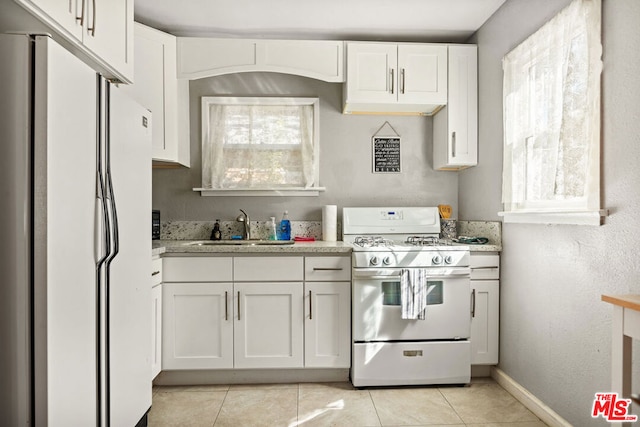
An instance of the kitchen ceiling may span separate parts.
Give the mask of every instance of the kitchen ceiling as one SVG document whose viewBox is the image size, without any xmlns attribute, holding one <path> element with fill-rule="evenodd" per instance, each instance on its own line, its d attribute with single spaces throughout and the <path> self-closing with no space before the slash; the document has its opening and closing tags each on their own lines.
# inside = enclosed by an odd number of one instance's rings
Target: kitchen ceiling
<svg viewBox="0 0 640 427">
<path fill-rule="evenodd" d="M 252 38 L 370 40 L 452 42 L 464 42 L 507 0 L 232 0 L 187 0 L 178 2 L 174 0 L 135 0 L 135 17 L 136 21 L 178 36 L 198 36 Z"/>
</svg>

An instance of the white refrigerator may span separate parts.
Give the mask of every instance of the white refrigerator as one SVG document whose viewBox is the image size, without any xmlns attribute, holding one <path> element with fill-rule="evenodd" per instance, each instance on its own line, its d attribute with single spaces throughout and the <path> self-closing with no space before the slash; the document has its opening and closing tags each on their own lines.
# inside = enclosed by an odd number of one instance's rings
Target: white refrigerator
<svg viewBox="0 0 640 427">
<path fill-rule="evenodd" d="M 151 283 L 150 279 L 151 181 L 151 114 L 47 36 L 0 35 L 0 408 L 0 424 L 14 426 L 143 426 L 151 403 Z"/>
</svg>

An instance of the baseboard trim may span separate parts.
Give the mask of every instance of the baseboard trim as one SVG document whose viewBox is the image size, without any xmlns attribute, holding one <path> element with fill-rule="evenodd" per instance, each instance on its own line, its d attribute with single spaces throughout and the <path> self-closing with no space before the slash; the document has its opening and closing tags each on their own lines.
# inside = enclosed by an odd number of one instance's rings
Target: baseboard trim
<svg viewBox="0 0 640 427">
<path fill-rule="evenodd" d="M 233 384 L 267 384 L 313 382 L 344 382 L 349 381 L 349 370 L 336 368 L 318 369 L 305 368 L 303 369 L 250 369 L 204 370 L 183 370 L 163 371 L 154 379 L 153 384 L 159 386 L 194 385 Z"/>
<path fill-rule="evenodd" d="M 500 369 L 493 366 L 491 373 L 491 377 L 508 392 L 512 395 L 546 424 L 551 427 L 572 427 L 572 425 L 544 403 Z"/>
</svg>

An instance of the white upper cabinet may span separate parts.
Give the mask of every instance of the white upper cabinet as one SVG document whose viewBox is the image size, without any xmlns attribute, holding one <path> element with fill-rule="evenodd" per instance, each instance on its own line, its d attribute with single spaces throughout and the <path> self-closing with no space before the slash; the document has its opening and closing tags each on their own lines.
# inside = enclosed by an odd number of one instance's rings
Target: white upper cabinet
<svg viewBox="0 0 640 427">
<path fill-rule="evenodd" d="M 138 102 L 153 113 L 152 155 L 155 165 L 159 162 L 190 166 L 190 145 L 188 119 L 189 111 L 188 96 L 188 80 L 177 79 L 176 70 L 176 37 L 143 25 L 136 22 L 135 27 L 135 62 L 134 84 L 123 88 Z"/>
<path fill-rule="evenodd" d="M 347 73 L 344 91 L 344 113 L 398 113 L 430 115 L 439 110 L 447 101 L 447 46 L 439 44 L 403 44 L 360 42 L 350 42 L 346 44 L 347 56 Z"/>
<path fill-rule="evenodd" d="M 455 170 L 477 165 L 478 126 L 478 100 L 477 45 L 449 45 L 449 82 L 447 106 L 435 116 L 433 121 L 434 131 L 433 149 L 434 169 L 439 170 Z"/>
<path fill-rule="evenodd" d="M 343 41 L 300 40 L 262 40 L 179 37 L 178 42 L 178 78 L 195 79 L 240 72 L 252 72 L 256 71 L 277 72 L 304 76 L 329 82 L 344 82 Z"/>
<path fill-rule="evenodd" d="M 15 0 L 35 16 L 54 32 L 54 38 L 59 37 L 74 53 L 87 62 L 106 77 L 127 83 L 132 83 L 133 76 L 133 0 L 76 0 L 70 1 L 48 0 Z"/>
</svg>

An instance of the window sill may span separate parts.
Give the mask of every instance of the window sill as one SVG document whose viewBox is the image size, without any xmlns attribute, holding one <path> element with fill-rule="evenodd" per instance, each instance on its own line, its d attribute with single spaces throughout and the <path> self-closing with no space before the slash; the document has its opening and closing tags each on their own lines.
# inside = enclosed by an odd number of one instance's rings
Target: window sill
<svg viewBox="0 0 640 427">
<path fill-rule="evenodd" d="M 608 210 L 602 210 L 598 211 L 532 211 L 498 212 L 498 215 L 504 218 L 503 223 L 509 223 L 547 224 L 593 225 L 597 226 L 602 225 L 602 219 L 608 215 Z"/>
<path fill-rule="evenodd" d="M 193 191 L 200 192 L 201 196 L 206 197 L 221 197 L 231 196 L 235 197 L 240 196 L 265 196 L 310 197 L 319 196 L 319 192 L 323 192 L 327 189 L 323 187 L 303 188 L 304 187 L 296 188 L 262 189 L 217 189 L 193 188 Z"/>
</svg>

